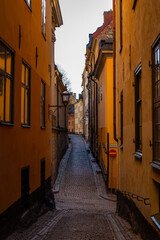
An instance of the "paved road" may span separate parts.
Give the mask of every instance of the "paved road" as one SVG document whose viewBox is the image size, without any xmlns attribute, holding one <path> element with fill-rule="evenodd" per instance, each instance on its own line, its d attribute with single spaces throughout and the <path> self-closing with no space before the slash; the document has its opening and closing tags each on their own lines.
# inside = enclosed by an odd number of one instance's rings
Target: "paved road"
<svg viewBox="0 0 160 240">
<path fill-rule="evenodd" d="M 50 211 L 42 216 L 38 221 L 25 231 L 21 233 L 16 232 L 7 239 L 10 240 L 16 239 L 17 240 L 24 239 L 35 240 L 39 239 L 50 240 L 125 240 L 140 240 L 141 238 L 133 233 L 129 224 L 116 214 L 116 203 L 115 198 L 107 195 L 101 174 L 97 174 L 98 166 L 93 160 L 92 155 L 87 153 L 86 148 L 86 144 L 81 136 L 72 135 L 71 137 L 72 147 L 68 151 L 66 155 L 63 159 L 60 166 L 59 177 L 58 177 L 54 187 L 56 203 L 56 210 Z"/>
</svg>

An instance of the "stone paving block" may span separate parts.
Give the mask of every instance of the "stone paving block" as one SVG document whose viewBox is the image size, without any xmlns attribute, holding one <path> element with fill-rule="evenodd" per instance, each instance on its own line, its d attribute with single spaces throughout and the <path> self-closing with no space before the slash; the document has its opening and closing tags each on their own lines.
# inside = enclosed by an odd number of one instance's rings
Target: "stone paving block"
<svg viewBox="0 0 160 240">
<path fill-rule="evenodd" d="M 56 210 L 48 212 L 39 218 L 38 221 L 29 228 L 20 233 L 16 232 L 10 236 L 7 240 L 85 240 L 140 240 L 141 238 L 133 233 L 129 224 L 116 214 L 116 206 L 115 197 L 107 195 L 106 188 L 102 175 L 97 173 L 100 169 L 91 153 L 87 153 L 88 147 L 82 137 L 73 135 L 70 136 L 72 144 L 60 164 L 59 173 L 56 182 L 54 186 L 56 206 Z M 113 199 L 108 200 L 109 198 Z"/>
</svg>

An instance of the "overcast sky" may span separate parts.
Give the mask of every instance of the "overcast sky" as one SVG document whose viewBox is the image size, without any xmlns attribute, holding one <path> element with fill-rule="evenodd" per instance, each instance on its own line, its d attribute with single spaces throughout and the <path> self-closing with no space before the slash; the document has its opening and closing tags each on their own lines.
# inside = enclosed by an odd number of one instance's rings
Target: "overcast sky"
<svg viewBox="0 0 160 240">
<path fill-rule="evenodd" d="M 71 82 L 72 91 L 78 94 L 82 91 L 81 85 L 82 81 L 82 74 L 84 69 L 85 59 L 86 45 L 89 40 L 89 33 L 95 32 L 97 28 L 103 24 L 103 12 L 112 9 L 112 0 L 59 0 L 63 21 L 63 25 L 59 28 L 56 29 L 56 34 L 55 57 L 55 63 L 59 65 L 66 71 Z"/>
</svg>

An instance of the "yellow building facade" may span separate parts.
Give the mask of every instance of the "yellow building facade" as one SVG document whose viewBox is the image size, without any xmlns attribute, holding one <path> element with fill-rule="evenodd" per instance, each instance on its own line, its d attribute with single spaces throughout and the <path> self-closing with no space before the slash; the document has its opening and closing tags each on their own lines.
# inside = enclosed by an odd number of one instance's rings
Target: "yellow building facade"
<svg viewBox="0 0 160 240">
<path fill-rule="evenodd" d="M 88 73 L 86 69 L 86 68 L 85 66 L 82 76 L 82 82 L 81 86 L 83 87 L 82 95 L 83 101 L 83 123 L 84 137 L 87 142 L 88 142 L 89 137 L 88 134 L 88 121 L 89 123 L 88 118 L 88 91 L 87 87 L 88 81 Z"/>
<path fill-rule="evenodd" d="M 159 239 L 154 231 L 152 233 L 152 227 L 148 226 L 148 222 L 157 229 L 159 224 L 157 219 L 160 212 L 160 169 L 159 165 L 160 161 L 160 137 L 159 133 L 160 121 L 160 104 L 159 77 L 160 31 L 160 16 L 159 12 L 160 6 L 160 1 L 128 1 L 121 0 L 117 1 L 113 1 L 115 8 L 115 21 L 116 33 L 115 37 L 116 57 L 116 69 L 115 74 L 116 78 L 117 120 L 118 155 L 118 188 L 120 191 L 118 197 L 118 209 L 121 214 L 128 218 L 137 233 L 139 230 L 146 239 Z"/>
<path fill-rule="evenodd" d="M 75 134 L 83 134 L 83 102 L 82 98 L 80 99 L 74 104 L 75 114 Z"/>
<path fill-rule="evenodd" d="M 90 145 L 95 156 L 99 162 L 101 166 L 108 189 L 116 189 L 117 185 L 117 159 L 115 158 L 113 159 L 109 157 L 109 150 L 113 149 L 116 151 L 117 144 L 113 136 L 113 11 L 104 12 L 104 24 L 94 32 L 87 47 L 87 59 L 86 66 L 88 70 L 88 76 L 89 100 L 90 98 L 89 107 Z"/>
<path fill-rule="evenodd" d="M 44 198 L 44 192 L 50 188 L 51 180 L 52 139 L 52 122 L 48 113 L 48 104 L 53 104 L 54 100 L 53 94 L 55 90 L 54 81 L 54 44 L 55 38 L 54 34 L 55 28 L 63 24 L 58 0 L 38 0 L 34 1 L 28 0 L 18 1 L 6 0 L 8 1 L 0 1 L 0 18 L 1 22 L 0 27 L 0 143 L 1 147 L 0 156 L 1 161 L 0 176 L 0 196 L 0 218 L 6 225 L 10 219 L 10 215 L 14 216 L 14 220 L 24 211 L 32 206 L 37 199 Z"/>
</svg>

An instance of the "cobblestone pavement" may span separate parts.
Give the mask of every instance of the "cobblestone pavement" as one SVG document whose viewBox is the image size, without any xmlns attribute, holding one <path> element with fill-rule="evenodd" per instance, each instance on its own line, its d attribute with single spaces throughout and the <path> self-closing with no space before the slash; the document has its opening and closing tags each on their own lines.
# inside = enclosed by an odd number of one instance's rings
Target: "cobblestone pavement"
<svg viewBox="0 0 160 240">
<path fill-rule="evenodd" d="M 11 240 L 19 240 L 23 239 L 36 240 L 40 239 L 49 240 L 133 240 L 141 240 L 140 236 L 134 234 L 131 229 L 130 225 L 116 214 L 116 203 L 115 196 L 111 196 L 107 195 L 103 179 L 98 166 L 90 153 L 89 155 L 86 150 L 86 144 L 81 136 L 71 135 L 70 137 L 72 143 L 67 153 L 60 163 L 59 175 L 53 189 L 55 193 L 56 206 L 56 210 L 48 212 L 39 218 L 37 222 L 33 224 L 30 228 L 22 232 L 16 232 L 6 239 Z"/>
</svg>

